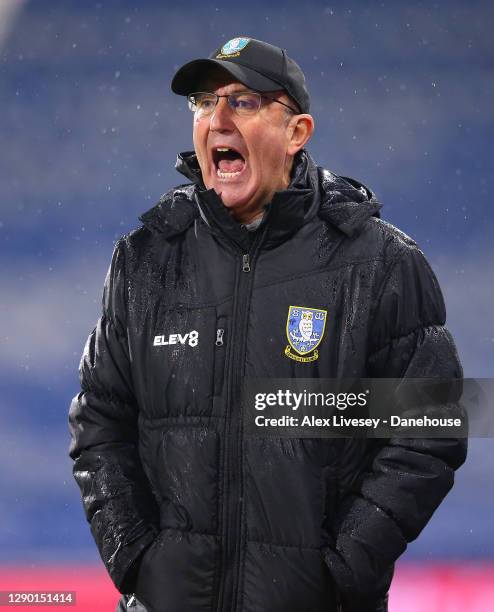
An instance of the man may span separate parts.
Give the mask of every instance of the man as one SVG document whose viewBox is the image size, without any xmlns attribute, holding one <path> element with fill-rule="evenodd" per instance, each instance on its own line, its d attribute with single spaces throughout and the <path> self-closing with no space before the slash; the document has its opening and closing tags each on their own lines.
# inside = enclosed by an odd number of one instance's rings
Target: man
<svg viewBox="0 0 494 612">
<path fill-rule="evenodd" d="M 461 377 L 461 369 L 451 337 L 444 327 L 445 311 L 438 283 L 419 249 L 409 237 L 378 218 L 379 204 L 367 186 L 317 167 L 304 148 L 314 129 L 304 74 L 282 48 L 240 36 L 223 45 L 207 59 L 194 60 L 177 71 L 172 83 L 173 92 L 187 97 L 193 116 L 194 151 L 178 155 L 177 169 L 191 181 L 167 192 L 156 206 L 141 217 L 143 226 L 118 240 L 105 285 L 102 316 L 88 340 L 81 363 L 81 390 L 70 409 L 71 454 L 87 517 L 106 568 L 123 597 L 119 609 L 177 612 L 276 612 L 385 611 L 395 561 L 420 532 L 453 484 L 454 471 L 465 461 L 466 442 L 454 439 L 286 439 L 243 436 L 239 394 L 243 378 Z M 293 322 L 292 337 L 286 330 L 289 315 Z M 317 346 L 310 340 L 317 329 Z"/>
</svg>

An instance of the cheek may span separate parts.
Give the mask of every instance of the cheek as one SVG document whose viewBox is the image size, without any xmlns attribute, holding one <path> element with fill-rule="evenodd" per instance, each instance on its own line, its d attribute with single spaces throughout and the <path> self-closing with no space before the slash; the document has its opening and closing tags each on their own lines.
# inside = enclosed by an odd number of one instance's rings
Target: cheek
<svg viewBox="0 0 494 612">
<path fill-rule="evenodd" d="M 193 141 L 194 149 L 196 153 L 198 160 L 201 166 L 207 161 L 207 133 L 202 127 L 200 123 L 194 123 L 193 136 Z"/>
<path fill-rule="evenodd" d="M 265 134 L 261 142 L 263 143 L 262 147 L 259 147 L 259 154 L 258 158 L 261 165 L 261 171 L 267 174 L 271 177 L 282 174 L 286 155 L 286 143 L 277 134 L 270 137 Z"/>
<path fill-rule="evenodd" d="M 194 147 L 197 149 L 200 145 L 200 127 L 194 120 L 193 129 L 193 139 Z"/>
</svg>

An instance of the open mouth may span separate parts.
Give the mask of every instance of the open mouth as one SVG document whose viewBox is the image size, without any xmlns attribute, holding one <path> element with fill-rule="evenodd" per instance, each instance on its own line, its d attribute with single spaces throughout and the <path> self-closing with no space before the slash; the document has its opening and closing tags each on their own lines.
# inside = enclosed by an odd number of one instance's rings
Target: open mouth
<svg viewBox="0 0 494 612">
<path fill-rule="evenodd" d="M 213 161 L 215 165 L 217 177 L 225 179 L 234 178 L 240 175 L 246 167 L 246 162 L 243 156 L 235 149 L 228 147 L 217 147 L 213 149 Z"/>
</svg>

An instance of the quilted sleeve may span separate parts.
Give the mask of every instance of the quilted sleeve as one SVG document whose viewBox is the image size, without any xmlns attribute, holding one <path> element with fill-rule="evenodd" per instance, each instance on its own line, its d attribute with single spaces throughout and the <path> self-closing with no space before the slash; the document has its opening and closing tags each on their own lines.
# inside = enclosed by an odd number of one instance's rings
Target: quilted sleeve
<svg viewBox="0 0 494 612">
<path fill-rule="evenodd" d="M 144 549 L 150 545 L 158 532 L 157 508 L 139 458 L 137 447 L 137 406 L 133 391 L 129 356 L 126 335 L 124 258 L 122 244 L 117 243 L 104 286 L 102 315 L 87 341 L 79 367 L 81 391 L 72 401 L 69 413 L 69 426 L 71 437 L 69 455 L 74 460 L 73 473 L 81 492 L 84 510 L 101 557 L 115 585 L 122 593 L 131 591 L 131 567 Z"/>
<path fill-rule="evenodd" d="M 418 536 L 453 485 L 455 471 L 465 462 L 467 446 L 466 439 L 396 439 L 374 441 L 375 451 L 356 488 L 340 507 L 332 538 L 334 545 L 323 550 L 325 559 L 347 605 L 346 610 L 364 610 L 363 602 L 385 595 L 391 581 L 394 563 L 405 550 L 408 544 Z M 370 377 L 457 378 L 462 377 L 462 370 L 452 337 L 445 327 L 445 308 L 438 282 L 420 250 L 412 243 L 406 246 L 389 270 L 376 306 L 373 330 L 373 344 L 368 360 Z"/>
</svg>

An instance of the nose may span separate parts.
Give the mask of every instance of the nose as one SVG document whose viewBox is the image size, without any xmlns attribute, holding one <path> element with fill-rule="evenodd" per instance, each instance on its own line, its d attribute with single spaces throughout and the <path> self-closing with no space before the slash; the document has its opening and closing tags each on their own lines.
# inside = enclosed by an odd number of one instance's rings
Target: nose
<svg viewBox="0 0 494 612">
<path fill-rule="evenodd" d="M 233 118 L 234 112 L 228 104 L 227 99 L 223 97 L 219 99 L 210 119 L 210 131 L 226 132 L 235 130 L 235 124 Z"/>
</svg>

